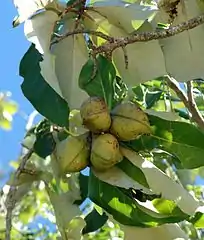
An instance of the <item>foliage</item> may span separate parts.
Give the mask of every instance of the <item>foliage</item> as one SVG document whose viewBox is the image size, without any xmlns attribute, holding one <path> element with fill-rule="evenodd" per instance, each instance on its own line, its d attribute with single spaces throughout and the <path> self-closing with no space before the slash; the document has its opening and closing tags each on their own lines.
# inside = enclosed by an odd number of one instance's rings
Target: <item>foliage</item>
<svg viewBox="0 0 204 240">
<path fill-rule="evenodd" d="M 11 124 L 13 119 L 13 115 L 17 112 L 18 108 L 17 104 L 13 101 L 9 99 L 10 94 L 9 92 L 7 93 L 0 93 L 0 128 L 3 128 L 5 130 L 10 130 L 11 128 Z"/>
<path fill-rule="evenodd" d="M 203 112 L 204 106 L 204 80 L 202 42 L 204 35 L 201 25 L 194 29 L 191 25 L 188 30 L 170 37 L 161 37 L 161 33 L 168 34 L 182 26 L 182 22 L 198 16 L 204 9 L 203 1 L 176 1 L 172 0 L 150 1 L 90 1 L 84 5 L 85 1 L 70 1 L 66 4 L 56 0 L 31 1 L 14 1 L 20 14 L 12 25 L 16 26 L 24 21 L 24 32 L 31 45 L 21 60 L 19 74 L 23 77 L 22 92 L 44 119 L 26 133 L 23 146 L 23 154 L 17 162 L 18 167 L 2 190 L 0 222 L 6 221 L 7 226 L 0 223 L 0 238 L 10 239 L 116 239 L 151 239 L 191 239 L 202 240 L 202 229 L 204 225 L 202 186 L 197 185 L 195 175 L 203 178 L 204 128 Z M 99 98 L 103 106 L 102 111 L 111 117 L 112 124 L 108 130 L 112 135 L 113 121 L 118 118 L 123 121 L 123 133 L 132 132 L 139 126 L 139 132 L 127 141 L 122 141 L 117 134 L 116 144 L 120 151 L 120 156 L 114 166 L 104 171 L 97 171 L 97 165 L 92 166 L 93 142 L 101 132 L 93 132 L 88 126 L 87 121 L 93 121 L 97 125 L 98 110 L 101 105 L 91 109 L 90 119 L 84 121 L 80 107 L 89 96 Z M 60 158 L 57 151 L 71 136 L 75 139 L 86 136 L 86 144 L 79 142 L 80 150 L 74 145 L 68 149 L 66 156 Z M 79 159 L 85 147 L 88 158 L 87 167 L 79 172 L 71 172 L 60 167 L 69 164 L 80 164 Z M 105 155 L 114 152 L 100 144 L 97 159 L 107 166 Z M 128 103 L 134 111 L 127 111 L 123 109 L 118 113 L 115 109 L 120 103 Z M 153 41 L 148 41 L 149 32 L 153 32 L 155 37 Z M 132 41 L 135 35 L 141 40 Z M 44 222 L 36 227 L 35 222 Z M 143 132 L 145 125 L 147 130 Z"/>
</svg>

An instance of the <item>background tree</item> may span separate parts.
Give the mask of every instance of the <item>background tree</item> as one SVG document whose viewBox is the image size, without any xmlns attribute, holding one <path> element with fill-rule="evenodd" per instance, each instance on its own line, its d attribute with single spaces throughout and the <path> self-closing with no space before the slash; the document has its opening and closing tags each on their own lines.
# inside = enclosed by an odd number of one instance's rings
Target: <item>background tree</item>
<svg viewBox="0 0 204 240">
<path fill-rule="evenodd" d="M 19 74 L 23 77 L 22 90 L 24 95 L 44 118 L 36 125 L 32 124 L 35 114 L 30 116 L 22 146 L 22 155 L 13 165 L 16 170 L 2 190 L 1 239 L 105 239 L 203 239 L 202 230 L 204 224 L 202 186 L 197 185 L 197 176 L 203 176 L 204 131 L 203 106 L 204 76 L 202 45 L 203 39 L 204 1 L 178 0 L 144 1 L 70 1 L 66 3 L 52 0 L 34 1 L 14 1 L 20 15 L 13 22 L 14 27 L 23 22 L 25 35 L 32 44 L 20 62 Z M 42 222 L 43 218 L 43 224 L 35 226 L 36 221 Z"/>
</svg>

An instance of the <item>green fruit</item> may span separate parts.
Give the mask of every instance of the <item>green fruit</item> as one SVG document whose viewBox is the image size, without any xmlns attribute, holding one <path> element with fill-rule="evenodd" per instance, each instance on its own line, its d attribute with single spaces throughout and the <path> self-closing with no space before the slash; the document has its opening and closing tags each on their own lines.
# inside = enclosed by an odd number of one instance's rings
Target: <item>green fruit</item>
<svg viewBox="0 0 204 240">
<path fill-rule="evenodd" d="M 87 127 L 88 129 L 94 133 L 99 133 L 108 131 L 110 127 L 111 123 L 111 119 L 109 111 L 107 106 L 103 99 L 98 97 L 90 97 L 89 99 L 84 102 L 81 106 L 80 113 L 81 113 L 81 117 L 83 121 L 83 125 Z"/>
<path fill-rule="evenodd" d="M 84 134 L 76 137 L 70 136 L 58 144 L 56 148 L 56 156 L 60 171 L 64 174 L 70 173 L 73 172 L 78 172 L 82 170 L 88 166 L 89 162 L 89 157 L 90 147 L 87 139 L 88 135 Z"/>
<path fill-rule="evenodd" d="M 119 144 L 117 140 L 113 135 L 109 134 L 102 134 L 94 139 L 92 143 L 91 155 L 91 159 L 90 160 L 94 168 L 99 171 L 104 171 L 112 167 L 123 159 L 121 152 L 120 154 Z"/>
<path fill-rule="evenodd" d="M 114 108 L 111 114 L 112 116 L 112 122 L 110 130 L 110 132 L 120 140 L 124 141 L 128 141 L 136 139 L 139 136 L 143 134 L 147 134 L 151 133 L 151 130 L 147 115 L 141 109 L 138 105 L 130 102 L 126 102 L 121 104 L 120 104 Z"/>
</svg>

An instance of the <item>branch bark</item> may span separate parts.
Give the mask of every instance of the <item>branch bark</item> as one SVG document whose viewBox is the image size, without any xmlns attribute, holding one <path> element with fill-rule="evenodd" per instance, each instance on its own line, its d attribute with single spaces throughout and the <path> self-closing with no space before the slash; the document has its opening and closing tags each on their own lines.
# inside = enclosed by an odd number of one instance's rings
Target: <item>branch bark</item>
<svg viewBox="0 0 204 240">
<path fill-rule="evenodd" d="M 188 101 L 189 109 L 192 114 L 192 117 L 193 115 L 196 122 L 200 128 L 204 129 L 204 119 L 201 114 L 193 97 L 193 90 L 192 81 L 188 81 L 190 82 L 187 82 L 187 91 Z"/>
<path fill-rule="evenodd" d="M 6 235 L 5 240 L 9 240 L 11 239 L 10 234 L 11 236 L 12 222 L 12 212 L 15 206 L 16 202 L 15 195 L 17 191 L 17 186 L 10 186 L 10 187 L 6 200 L 6 207 L 7 211 L 6 216 Z M 14 181 L 19 178 L 19 177 L 22 172 L 22 171 L 25 167 L 26 163 L 33 153 L 33 149 L 31 149 L 24 155 L 20 164 L 18 168 L 15 173 L 14 180 Z"/>
<path fill-rule="evenodd" d="M 114 42 L 112 43 L 106 43 L 96 48 L 96 53 L 101 53 L 109 51 L 113 51 L 118 48 L 120 47 L 124 47 L 129 44 L 131 44 L 137 42 L 146 42 L 148 41 L 162 39 L 174 36 L 187 30 L 193 29 L 194 28 L 204 23 L 204 14 L 201 15 L 181 23 L 175 26 L 169 27 L 168 29 L 162 30 L 156 30 L 151 32 L 147 32 L 135 34 L 130 36 L 114 38 Z"/>
<path fill-rule="evenodd" d="M 138 42 L 147 42 L 153 40 L 157 40 L 166 38 L 171 37 L 188 30 L 195 28 L 204 23 L 204 14 L 193 18 L 187 21 L 181 23 L 175 26 L 172 26 L 167 29 L 161 30 L 156 30 L 151 32 L 147 32 L 139 33 L 125 37 L 111 37 L 101 32 L 92 30 L 87 30 L 81 29 L 69 32 L 63 35 L 57 35 L 58 39 L 51 43 L 51 45 L 57 43 L 67 37 L 78 34 L 88 34 L 98 36 L 108 41 L 98 47 L 94 47 L 93 52 L 94 56 L 100 53 L 107 53 L 105 54 L 111 53 L 116 49 L 121 47 L 124 51 L 127 44 L 132 44 Z M 178 96 L 182 101 L 191 114 L 191 118 L 200 128 L 204 130 L 204 119 L 200 113 L 195 102 L 193 98 L 192 89 L 192 82 L 187 83 L 187 96 L 185 93 L 180 87 L 177 81 L 170 77 L 167 80 L 170 87 L 175 91 Z"/>
<path fill-rule="evenodd" d="M 109 42 L 113 42 L 114 40 L 114 38 L 107 35 L 99 31 L 89 30 L 82 29 L 78 29 L 73 31 L 62 35 L 54 33 L 55 37 L 57 37 L 57 39 L 51 42 L 51 45 L 55 44 L 70 36 L 80 34 L 87 34 L 94 35 L 98 37 L 102 38 L 108 41 Z"/>
<path fill-rule="evenodd" d="M 128 45 L 131 44 L 138 42 L 147 42 L 153 40 L 157 40 L 166 38 L 171 37 L 183 32 L 194 28 L 204 23 L 204 14 L 201 15 L 193 18 L 187 21 L 181 23 L 175 26 L 172 26 L 167 29 L 161 30 L 157 30 L 150 32 L 136 33 L 136 34 L 125 37 L 111 37 L 106 35 L 101 32 L 92 30 L 91 29 L 87 30 L 82 29 L 71 32 L 69 32 L 66 34 L 62 35 L 58 35 L 58 39 L 51 43 L 51 45 L 57 43 L 67 37 L 72 35 L 79 34 L 83 34 L 87 33 L 88 34 L 97 36 L 107 40 L 107 42 L 95 48 L 94 51 L 95 54 L 111 52 L 118 48 L 123 47 L 123 48 Z"/>
<path fill-rule="evenodd" d="M 167 82 L 169 86 L 172 90 L 174 90 L 177 95 L 183 102 L 185 106 L 191 114 L 191 118 L 193 122 L 195 122 L 203 131 L 204 129 L 204 119 L 200 113 L 194 100 L 193 96 L 192 87 L 192 83 L 191 81 L 187 82 L 187 94 L 183 91 L 176 80 L 170 77 L 167 77 Z"/>
</svg>

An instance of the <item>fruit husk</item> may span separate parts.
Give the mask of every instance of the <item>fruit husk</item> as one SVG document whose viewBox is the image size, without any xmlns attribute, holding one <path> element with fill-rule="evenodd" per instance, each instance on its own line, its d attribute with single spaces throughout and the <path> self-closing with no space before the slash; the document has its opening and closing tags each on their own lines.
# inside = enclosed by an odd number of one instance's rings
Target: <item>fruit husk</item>
<svg viewBox="0 0 204 240">
<path fill-rule="evenodd" d="M 80 110 L 82 121 L 83 119 L 83 125 L 88 128 L 91 132 L 96 133 L 106 132 L 109 130 L 111 123 L 111 117 L 107 106 L 105 102 L 102 98 L 98 97 L 91 97 L 82 103 Z"/>
<path fill-rule="evenodd" d="M 69 136 L 64 140 L 58 144 L 57 143 L 56 151 L 56 155 L 59 168 L 62 174 L 65 174 L 74 172 L 78 172 L 84 169 L 89 165 L 90 145 L 88 139 L 89 134 L 87 133 L 79 136 Z"/>
<path fill-rule="evenodd" d="M 90 160 L 95 170 L 96 169 L 98 171 L 104 171 L 112 167 L 123 159 L 121 152 L 120 154 L 119 144 L 116 138 L 112 135 L 107 133 L 108 134 L 104 134 L 100 135 L 94 139 L 93 139 L 91 152 L 91 156 Z"/>
<path fill-rule="evenodd" d="M 145 112 L 143 112 L 141 108 L 137 104 L 130 102 L 125 102 L 116 106 L 113 110 L 111 114 L 112 118 L 112 122 L 110 130 L 110 132 L 120 140 L 124 141 L 128 141 L 136 139 L 141 135 L 146 134 L 150 134 L 151 130 L 148 118 Z"/>
</svg>

